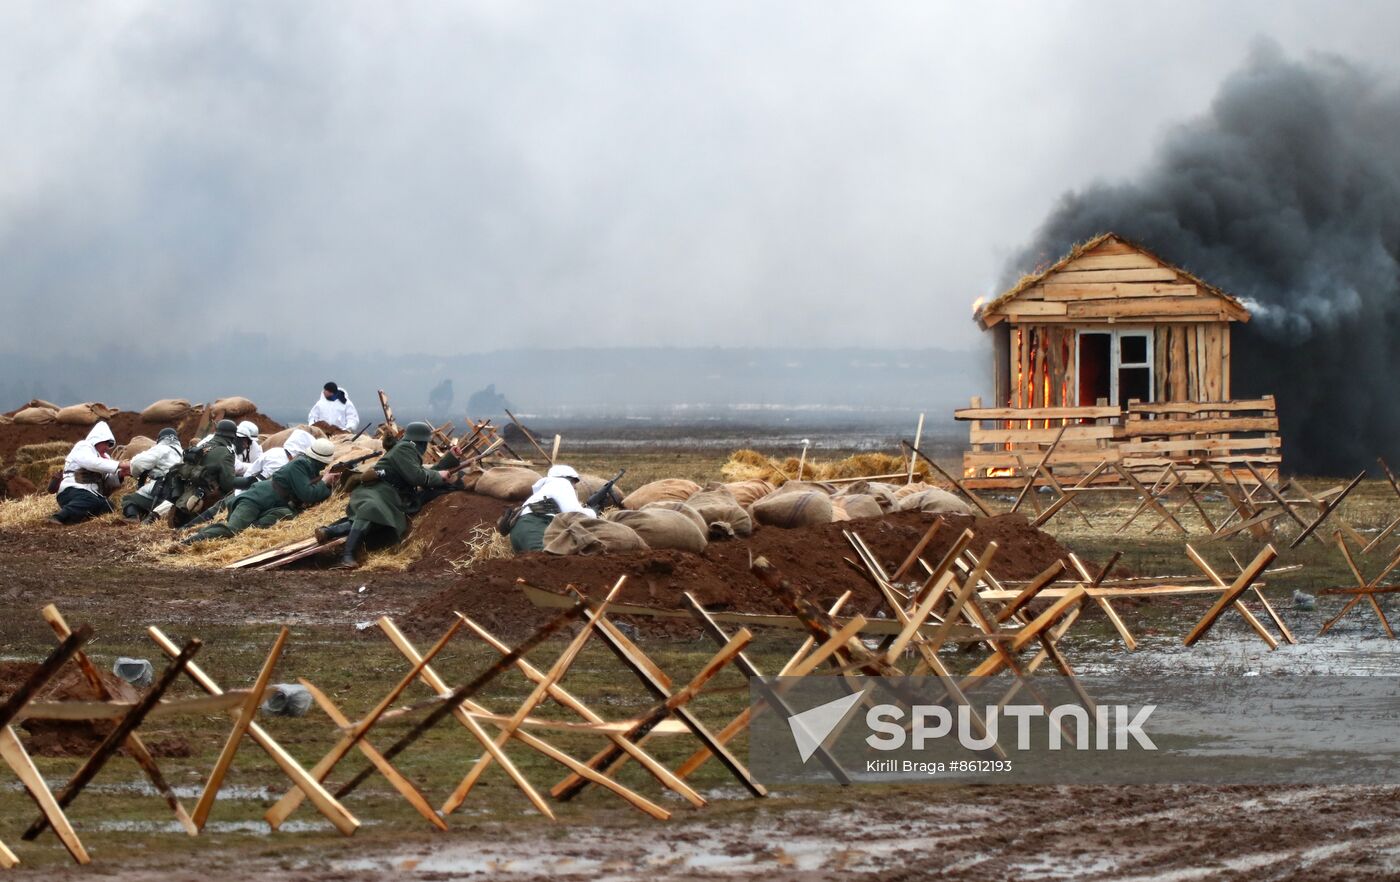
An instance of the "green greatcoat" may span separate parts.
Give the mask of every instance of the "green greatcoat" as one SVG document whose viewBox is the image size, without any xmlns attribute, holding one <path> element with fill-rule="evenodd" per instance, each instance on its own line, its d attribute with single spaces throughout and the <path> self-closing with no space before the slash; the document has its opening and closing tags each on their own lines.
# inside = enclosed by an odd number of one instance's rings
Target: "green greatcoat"
<svg viewBox="0 0 1400 882">
<path fill-rule="evenodd" d="M 299 456 L 281 468 L 268 480 L 260 482 L 239 495 L 232 504 L 226 521 L 208 525 L 196 534 L 196 541 L 231 537 L 250 526 L 269 527 L 278 521 L 294 517 L 298 511 L 323 501 L 329 497 L 332 488 L 317 479 L 326 465 L 307 456 Z"/>
<path fill-rule="evenodd" d="M 203 480 L 211 487 L 217 487 L 219 494 L 227 494 L 235 488 L 236 475 L 234 466 L 235 456 L 231 447 L 221 440 L 215 440 L 208 445 L 201 458 L 200 465 Z"/>
<path fill-rule="evenodd" d="M 401 541 L 409 530 L 407 516 L 417 511 L 416 490 L 441 487 L 446 483 L 438 472 L 454 468 L 458 462 L 455 456 L 450 454 L 437 463 L 433 469 L 424 468 L 421 454 L 415 444 L 401 440 L 379 459 L 373 469 L 381 474 L 380 480 L 360 484 L 351 492 L 346 514 L 354 521 L 363 521 L 393 530 L 397 541 Z"/>
</svg>

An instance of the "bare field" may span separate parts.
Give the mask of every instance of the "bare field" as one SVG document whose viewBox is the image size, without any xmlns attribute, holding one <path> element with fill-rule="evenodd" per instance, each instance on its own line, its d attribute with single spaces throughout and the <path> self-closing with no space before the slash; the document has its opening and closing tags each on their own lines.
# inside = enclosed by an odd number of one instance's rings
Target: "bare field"
<svg viewBox="0 0 1400 882">
<path fill-rule="evenodd" d="M 212 871 L 265 879 L 395 878 L 711 878 L 1190 879 L 1393 878 L 1400 873 L 1400 792 L 1391 789 L 1323 787 L 1023 787 L 947 785 L 807 786 L 752 800 L 712 761 L 692 781 L 711 804 L 698 810 L 665 793 L 640 770 L 628 768 L 618 778 L 675 813 L 671 821 L 657 823 L 597 788 L 557 807 L 557 823 L 541 818 L 498 768 L 490 770 L 443 834 L 435 832 L 377 775 L 345 802 L 364 825 L 346 840 L 304 805 L 281 833 L 269 834 L 260 817 L 287 785 L 267 756 L 249 741 L 241 749 L 204 837 L 186 838 L 130 760 L 118 757 L 69 810 L 96 862 L 91 869 L 73 868 L 50 833 L 34 844 L 17 841 L 35 812 L 12 777 L 0 773 L 0 835 L 25 861 L 13 878 L 207 879 Z M 407 664 L 371 623 L 378 614 L 397 616 L 422 648 L 434 638 L 404 619 L 409 610 L 446 587 L 471 583 L 471 572 L 319 571 L 235 574 L 154 566 L 128 527 L 105 520 L 67 530 L 34 523 L 0 529 L 0 658 L 34 660 L 53 645 L 38 609 L 53 601 L 76 623 L 97 625 L 92 657 L 105 668 L 120 654 L 159 659 L 143 628 L 155 623 L 175 639 L 202 637 L 199 664 L 226 688 L 250 683 L 281 622 L 293 626 L 293 638 L 275 680 L 305 677 L 320 686 L 352 719 L 366 712 L 407 670 Z M 1266 590 L 1302 643 L 1269 654 L 1236 617 L 1227 617 L 1196 649 L 1182 649 L 1179 636 L 1209 605 L 1191 598 L 1123 606 L 1123 617 L 1142 641 L 1133 665 L 1192 666 L 1231 675 L 1250 670 L 1306 671 L 1319 666 L 1392 673 L 1400 660 L 1370 614 L 1360 610 L 1323 638 L 1313 636 L 1340 603 L 1322 597 L 1315 612 L 1292 609 L 1291 592 L 1352 584 L 1330 534 L 1281 553 L 1278 565 L 1303 564 L 1303 569 L 1270 579 Z M 1133 507 L 1119 496 L 1098 493 L 1084 502 L 1091 526 L 1066 509 L 1047 528 L 1067 547 L 1094 561 L 1122 550 L 1122 573 L 1197 577 L 1179 534 L 1153 529 L 1147 514 L 1121 535 L 1113 531 Z M 715 481 L 728 450 L 628 447 L 589 447 L 570 461 L 583 471 L 609 475 L 625 466 L 632 486 L 661 476 Z M 401 756 L 397 764 L 438 806 L 480 753 L 463 728 L 449 720 Z M 650 704 L 645 693 L 605 650 L 590 644 L 564 684 L 608 716 L 622 717 Z M 143 728 L 152 737 L 182 734 L 191 754 L 160 761 L 190 807 L 229 727 L 224 717 L 202 717 Z M 695 673 L 714 649 L 693 634 L 669 635 L 643 627 L 638 642 L 679 682 Z M 337 733 L 315 709 L 303 719 L 262 719 L 268 730 L 308 767 L 330 747 Z M 1070 660 L 1084 669 L 1108 669 L 1126 658 L 1105 621 L 1095 613 L 1077 626 L 1064 645 Z M 1368 536 L 1400 512 L 1400 502 L 1384 482 L 1366 481 L 1339 512 Z M 480 642 L 460 635 L 433 664 L 449 682 L 463 682 L 497 656 Z M 717 728 L 748 702 L 742 678 L 727 669 L 694 707 Z M 1249 538 L 1207 544 L 1189 509 L 1181 515 L 1202 553 L 1222 570 L 1253 555 L 1260 544 Z M 545 790 L 562 776 L 562 767 L 528 749 L 512 745 L 510 755 L 530 782 Z M 750 654 L 762 670 L 776 668 L 796 646 L 792 632 L 764 631 Z M 524 677 L 508 673 L 483 694 L 483 703 L 508 714 L 529 693 Z M 597 736 L 553 731 L 548 740 L 582 758 L 598 749 Z M 673 767 L 691 753 L 693 741 L 671 736 L 653 742 L 657 755 Z M 73 772 L 80 759 L 40 756 L 37 763 L 55 786 Z M 408 724 L 396 720 L 374 730 L 373 743 L 385 748 Z M 1376 572 L 1394 542 L 1358 561 L 1364 573 Z M 341 782 L 364 762 L 354 755 L 331 778 Z M 563 643 L 555 639 L 536 659 L 544 667 Z M 427 689 L 415 684 L 403 701 L 427 698 Z M 1224 514 L 1223 500 L 1207 500 L 1208 511 Z M 850 451 L 821 450 L 824 460 Z M 1317 490 L 1339 482 L 1316 478 Z"/>
</svg>

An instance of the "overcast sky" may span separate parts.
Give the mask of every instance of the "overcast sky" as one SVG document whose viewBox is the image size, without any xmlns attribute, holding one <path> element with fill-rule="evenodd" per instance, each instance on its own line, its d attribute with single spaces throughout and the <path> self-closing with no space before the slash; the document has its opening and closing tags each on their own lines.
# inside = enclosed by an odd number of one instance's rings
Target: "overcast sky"
<svg viewBox="0 0 1400 882">
<path fill-rule="evenodd" d="M 1064 190 L 1134 174 L 1173 125 L 1197 116 L 1258 38 L 1272 39 L 1289 55 L 1332 52 L 1391 76 L 1400 5 L 1376 3 L 681 3 L 523 2 L 67 3 L 0 3 L 0 346 L 21 353 L 72 341 L 191 340 L 230 331 L 264 331 L 278 343 L 334 350 L 365 346 L 448 354 L 527 345 L 974 345 L 971 300 L 996 288 L 1008 256 L 1024 245 Z"/>
</svg>

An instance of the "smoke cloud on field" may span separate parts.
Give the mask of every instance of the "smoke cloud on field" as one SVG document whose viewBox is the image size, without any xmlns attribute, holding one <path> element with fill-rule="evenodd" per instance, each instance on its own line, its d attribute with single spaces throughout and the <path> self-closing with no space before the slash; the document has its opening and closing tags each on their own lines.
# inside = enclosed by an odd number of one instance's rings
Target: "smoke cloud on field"
<svg viewBox="0 0 1400 882">
<path fill-rule="evenodd" d="M 1075 242 L 1112 229 L 1242 298 L 1254 313 L 1251 323 L 1235 327 L 1232 380 L 1236 398 L 1272 393 L 1278 397 L 1287 462 L 1309 472 L 1335 473 L 1371 466 L 1378 454 L 1395 460 L 1400 447 L 1400 412 L 1393 387 L 1400 365 L 1400 89 L 1395 81 L 1337 57 L 1290 58 L 1274 44 L 1261 43 L 1241 69 L 1227 78 L 1205 114 L 1171 132 L 1143 173 L 1123 183 L 1100 183 L 1065 194 L 1029 245 L 1008 267 L 1006 278 L 1063 253 Z"/>
<path fill-rule="evenodd" d="M 1149 155 L 1164 125 L 1196 113 L 1262 30 L 1295 54 L 1331 50 L 1389 65 L 1400 7 L 1371 5 L 1336 14 L 1331 3 L 1254 1 L 1135 3 L 1130 15 L 1104 15 L 1101 3 L 608 2 L 307 0 L 290 4 L 16 1 L 0 4 L 0 287 L 0 349 L 39 354 L 79 340 L 193 351 L 231 331 L 263 332 L 275 346 L 331 352 L 364 347 L 442 355 L 539 346 L 832 346 L 969 348 L 980 341 L 968 305 L 993 289 L 1011 246 L 1026 240 L 1057 194 L 1095 178 L 1129 176 Z"/>
</svg>

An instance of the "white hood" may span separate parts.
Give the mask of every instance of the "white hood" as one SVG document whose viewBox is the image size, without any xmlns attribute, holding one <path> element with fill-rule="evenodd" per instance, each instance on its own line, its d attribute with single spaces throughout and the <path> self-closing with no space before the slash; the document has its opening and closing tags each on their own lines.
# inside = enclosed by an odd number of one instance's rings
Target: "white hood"
<svg viewBox="0 0 1400 882">
<path fill-rule="evenodd" d="M 115 438 L 109 426 L 106 421 L 99 421 L 90 430 L 85 439 L 89 443 L 93 445 L 104 442 L 110 442 L 115 443 Z"/>
<path fill-rule="evenodd" d="M 297 429 L 292 432 L 283 444 L 283 448 L 287 453 L 289 457 L 302 454 L 308 450 L 315 439 L 307 430 Z"/>
</svg>

